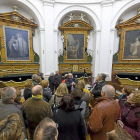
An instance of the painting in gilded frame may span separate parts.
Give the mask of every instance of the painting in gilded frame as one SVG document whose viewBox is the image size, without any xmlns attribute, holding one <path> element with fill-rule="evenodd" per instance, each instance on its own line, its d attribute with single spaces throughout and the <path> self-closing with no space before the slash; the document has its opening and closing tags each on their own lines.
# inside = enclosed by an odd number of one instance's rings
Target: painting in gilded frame
<svg viewBox="0 0 140 140">
<path fill-rule="evenodd" d="M 85 34 L 81 33 L 67 33 L 66 39 L 67 43 L 66 42 L 67 50 L 66 59 L 69 60 L 83 60 L 84 58 L 84 44 L 85 44 L 84 42 Z"/>
<path fill-rule="evenodd" d="M 134 29 L 136 30 L 132 29 L 134 30 L 128 30 L 124 32 L 124 43 L 122 56 L 122 60 L 140 60 L 140 29 Z"/>
<path fill-rule="evenodd" d="M 13 27 L 3 26 L 4 35 L 5 45 L 5 51 L 6 61 L 30 61 L 30 51 L 29 47 L 30 49 L 29 34 L 29 30 L 16 28 Z"/>
</svg>

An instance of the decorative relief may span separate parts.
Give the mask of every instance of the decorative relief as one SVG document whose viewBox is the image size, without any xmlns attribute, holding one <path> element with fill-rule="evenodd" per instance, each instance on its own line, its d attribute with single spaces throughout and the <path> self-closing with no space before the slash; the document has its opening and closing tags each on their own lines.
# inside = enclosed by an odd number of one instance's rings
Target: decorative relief
<svg viewBox="0 0 140 140">
<path fill-rule="evenodd" d="M 73 65 L 73 70 L 74 72 L 78 71 L 78 65 Z"/>
<path fill-rule="evenodd" d="M 12 18 L 10 19 L 14 20 L 21 21 L 20 17 L 14 15 L 10 17 Z"/>
<path fill-rule="evenodd" d="M 27 67 L 27 71 L 37 71 L 39 69 L 37 68 L 33 68 Z"/>
<path fill-rule="evenodd" d="M 21 71 L 25 71 L 25 68 L 18 67 L 14 67 L 14 71 L 18 71 L 16 72 Z"/>
<path fill-rule="evenodd" d="M 0 68 L 0 73 L 3 73 L 12 72 L 12 68 L 7 68 L 3 67 L 5 68 Z"/>
</svg>

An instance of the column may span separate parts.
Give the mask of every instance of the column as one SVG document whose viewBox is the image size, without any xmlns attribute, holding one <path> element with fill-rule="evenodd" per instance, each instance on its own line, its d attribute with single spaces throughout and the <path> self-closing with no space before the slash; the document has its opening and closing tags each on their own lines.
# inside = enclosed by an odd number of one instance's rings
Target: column
<svg viewBox="0 0 140 140">
<path fill-rule="evenodd" d="M 53 21 L 54 9 L 53 5 L 54 7 L 54 0 L 43 0 L 44 6 L 44 12 L 45 18 L 44 16 L 45 24 L 45 63 L 44 63 L 46 70 L 46 71 L 45 75 L 48 79 L 50 72 L 54 72 L 55 70 L 54 66 L 55 62 L 54 59 L 55 61 L 54 56 L 55 58 L 54 42 L 53 23 L 54 25 Z"/>
<path fill-rule="evenodd" d="M 100 73 L 104 73 L 108 75 L 109 75 L 109 61 L 110 49 L 109 45 L 110 47 L 110 41 L 109 43 L 110 37 L 110 26 L 111 20 L 112 6 L 114 1 L 112 0 L 106 0 L 102 1 L 102 20 L 101 18 L 102 23 L 101 28 L 102 26 L 101 33 L 101 44 L 99 52 L 100 58 L 99 74 Z"/>
<path fill-rule="evenodd" d="M 40 72 L 44 73 L 44 75 L 46 71 L 45 70 L 45 64 L 44 66 L 45 60 L 45 29 L 44 28 L 40 28 L 39 30 L 40 40 Z"/>
</svg>

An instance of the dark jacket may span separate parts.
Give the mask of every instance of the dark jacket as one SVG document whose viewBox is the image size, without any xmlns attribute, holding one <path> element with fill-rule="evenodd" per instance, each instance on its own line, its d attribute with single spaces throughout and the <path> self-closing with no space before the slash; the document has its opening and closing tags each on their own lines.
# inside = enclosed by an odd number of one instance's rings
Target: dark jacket
<svg viewBox="0 0 140 140">
<path fill-rule="evenodd" d="M 112 98 L 106 97 L 102 97 L 97 99 L 94 108 L 92 110 L 91 116 L 89 117 L 89 121 L 87 123 L 88 128 L 90 133 L 91 139 L 92 140 L 107 140 L 107 138 L 106 133 L 112 131 L 114 129 L 115 123 L 119 117 L 120 111 L 120 107 L 117 101 L 116 101 Z"/>
<path fill-rule="evenodd" d="M 59 125 L 58 130 L 59 134 L 58 136 L 58 140 L 85 140 L 85 127 L 84 123 L 83 118 L 82 118 L 79 110 L 71 111 L 66 111 L 62 109 L 58 109 L 57 113 L 53 116 L 54 121 Z"/>
<path fill-rule="evenodd" d="M 101 91 L 103 86 L 106 85 L 106 81 L 98 82 L 100 81 L 98 81 L 95 86 L 93 90 L 91 92 L 94 96 L 95 99 L 101 97 Z"/>
<path fill-rule="evenodd" d="M 48 86 L 47 88 L 43 88 L 43 99 L 47 102 L 49 102 L 52 96 L 52 92 L 50 88 Z"/>
<path fill-rule="evenodd" d="M 125 107 L 125 103 L 127 100 L 127 96 L 129 95 L 126 94 L 124 95 L 123 96 L 123 97 L 119 99 L 119 104 L 121 109 L 123 109 Z"/>
<path fill-rule="evenodd" d="M 52 118 L 52 112 L 50 107 L 48 103 L 42 99 L 34 97 L 31 98 L 24 102 L 23 109 L 24 114 L 27 124 L 31 138 L 33 138 L 34 131 L 35 129 L 42 120 L 46 117 Z"/>
<path fill-rule="evenodd" d="M 26 102 L 27 99 L 32 97 L 32 93 L 31 88 L 25 88 L 23 95 Z"/>
<path fill-rule="evenodd" d="M 57 89 L 57 88 L 61 82 L 61 76 L 59 74 L 55 74 L 54 77 L 56 84 L 55 85 L 55 89 Z"/>
<path fill-rule="evenodd" d="M 34 85 L 35 87 L 35 85 L 39 85 L 39 83 L 37 81 L 33 80 L 32 81 Z"/>
<path fill-rule="evenodd" d="M 140 140 L 140 107 L 136 106 L 132 106 L 129 104 L 127 104 L 126 107 L 124 107 L 121 111 L 120 115 L 120 119 L 124 124 L 124 128 L 123 126 L 124 130 L 125 130 L 136 140 Z"/>
<path fill-rule="evenodd" d="M 11 115 L 11 114 L 16 113 L 21 117 L 23 124 L 22 122 L 23 131 L 27 139 L 27 135 L 24 121 L 22 113 L 20 109 L 18 109 L 15 102 L 5 102 L 7 103 L 0 102 L 0 121 L 3 121 L 1 120 L 6 119 L 4 118 L 8 116 L 6 115 Z"/>
<path fill-rule="evenodd" d="M 52 93 L 53 95 L 54 93 L 54 87 L 56 82 L 55 81 L 54 76 L 50 76 L 48 80 L 49 80 L 49 88 L 51 89 Z"/>
<path fill-rule="evenodd" d="M 77 84 L 78 84 L 78 80 L 75 78 L 72 79 L 72 81 L 71 83 L 71 79 L 67 78 L 65 82 L 67 86 L 69 93 L 71 93 L 71 87 L 72 85 L 70 84 L 73 82 Z"/>
</svg>

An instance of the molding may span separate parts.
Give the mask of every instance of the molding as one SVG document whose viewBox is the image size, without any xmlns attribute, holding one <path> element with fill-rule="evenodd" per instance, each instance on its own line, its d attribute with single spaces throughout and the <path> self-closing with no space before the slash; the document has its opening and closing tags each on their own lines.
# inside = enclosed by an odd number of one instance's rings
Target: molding
<svg viewBox="0 0 140 140">
<path fill-rule="evenodd" d="M 112 28 L 112 29 L 109 30 L 111 31 L 117 31 L 116 28 Z"/>
<path fill-rule="evenodd" d="M 101 4 L 103 7 L 107 7 L 112 6 L 115 1 L 116 0 L 102 0 Z"/>
<path fill-rule="evenodd" d="M 39 32 L 40 32 L 43 31 L 41 32 L 45 31 L 45 28 L 39 28 Z"/>
<path fill-rule="evenodd" d="M 55 0 L 42 0 L 44 5 L 47 6 L 52 6 L 53 7 L 55 3 Z"/>
<path fill-rule="evenodd" d="M 57 33 L 59 31 L 56 29 L 52 30 Z"/>
<path fill-rule="evenodd" d="M 101 32 L 101 30 L 94 30 L 92 33 L 93 36 L 95 34 Z"/>
</svg>

